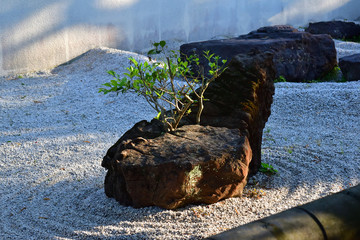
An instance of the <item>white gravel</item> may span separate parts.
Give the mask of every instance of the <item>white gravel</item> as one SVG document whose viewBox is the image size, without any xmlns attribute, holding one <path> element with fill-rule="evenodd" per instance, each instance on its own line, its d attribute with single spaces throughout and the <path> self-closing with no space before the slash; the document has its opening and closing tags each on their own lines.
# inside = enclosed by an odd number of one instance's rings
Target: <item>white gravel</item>
<svg viewBox="0 0 360 240">
<path fill-rule="evenodd" d="M 174 211 L 152 207 L 136 209 L 119 205 L 116 201 L 105 196 L 103 186 L 106 171 L 100 165 L 106 151 L 121 135 L 138 121 L 144 119 L 150 120 L 155 114 L 143 101 L 133 94 L 118 95 L 114 94 L 103 95 L 96 92 L 101 84 L 111 79 L 105 71 L 113 69 L 119 72 L 128 65 L 129 54 L 143 60 L 142 55 L 111 49 L 102 48 L 92 50 L 74 62 L 48 72 L 24 74 L 23 78 L 13 77 L 0 77 L 0 239 L 197 239 L 206 237 L 339 191 L 360 183 L 360 81 L 343 83 L 277 83 L 271 116 L 264 130 L 263 161 L 272 164 L 280 173 L 270 177 L 260 174 L 250 180 L 250 184 L 246 187 L 247 197 L 228 199 L 212 205 L 191 206 Z M 360 44 L 337 42 L 338 52 L 343 55 L 360 52 Z"/>
</svg>

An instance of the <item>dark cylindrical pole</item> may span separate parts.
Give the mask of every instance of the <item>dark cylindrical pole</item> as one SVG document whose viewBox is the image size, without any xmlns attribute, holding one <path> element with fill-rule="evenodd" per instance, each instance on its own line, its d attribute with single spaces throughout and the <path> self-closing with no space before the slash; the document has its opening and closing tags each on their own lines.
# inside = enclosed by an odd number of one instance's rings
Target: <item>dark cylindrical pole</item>
<svg viewBox="0 0 360 240">
<path fill-rule="evenodd" d="M 329 196 L 319 199 L 307 204 L 290 209 L 285 211 L 265 218 L 230 230 L 208 238 L 208 240 L 271 240 L 299 239 L 312 240 L 329 240 L 333 239 L 352 240 L 360 240 L 360 185 L 351 188 Z"/>
</svg>

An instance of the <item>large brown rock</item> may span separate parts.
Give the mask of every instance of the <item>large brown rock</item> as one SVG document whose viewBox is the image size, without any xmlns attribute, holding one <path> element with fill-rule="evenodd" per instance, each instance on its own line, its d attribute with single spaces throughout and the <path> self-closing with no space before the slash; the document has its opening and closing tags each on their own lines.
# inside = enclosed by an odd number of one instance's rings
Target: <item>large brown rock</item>
<svg viewBox="0 0 360 240">
<path fill-rule="evenodd" d="M 208 126 L 192 125 L 183 126 L 174 133 L 161 133 L 158 127 L 162 124 L 155 120 L 150 123 L 143 121 L 137 124 L 125 134 L 125 138 L 114 145 L 103 159 L 102 166 L 108 169 L 105 181 L 105 192 L 108 197 L 113 197 L 122 204 L 136 207 L 157 206 L 169 209 L 174 209 L 190 203 L 214 203 L 225 198 L 241 196 L 243 188 L 246 184 L 248 169 L 251 158 L 251 150 L 247 137 L 240 134 L 238 129 L 217 128 Z M 147 139 L 138 136 L 142 131 L 146 132 L 139 135 L 150 137 Z"/>
<path fill-rule="evenodd" d="M 287 81 L 294 82 L 299 82 L 308 81 L 321 78 L 333 69 L 337 64 L 335 44 L 329 35 L 315 35 L 305 32 L 300 32 L 291 26 L 282 25 L 276 26 L 264 27 L 245 35 L 230 39 L 204 41 L 185 44 L 180 47 L 180 52 L 186 55 L 197 54 L 200 58 L 200 63 L 205 69 L 206 74 L 209 69 L 203 56 L 203 52 L 208 50 L 212 53 L 230 61 L 235 55 L 253 52 L 261 53 L 264 52 L 272 52 L 274 55 L 274 63 L 276 71 L 276 78 L 280 76 L 285 77 Z"/>
<path fill-rule="evenodd" d="M 210 84 L 205 94 L 205 99 L 210 99 L 204 102 L 204 110 L 201 119 L 201 124 L 219 127 L 236 128 L 240 130 L 242 135 L 248 136 L 253 155 L 250 167 L 250 175 L 256 174 L 261 165 L 261 148 L 263 129 L 271 112 L 271 105 L 273 101 L 275 72 L 272 53 L 267 52 L 259 53 L 256 52 L 252 53 L 235 55 L 228 65 L 226 70 L 223 74 Z M 194 123 L 197 110 L 196 104 L 192 109 L 191 114 L 185 118 L 183 122 L 189 121 L 183 124 Z"/>
</svg>

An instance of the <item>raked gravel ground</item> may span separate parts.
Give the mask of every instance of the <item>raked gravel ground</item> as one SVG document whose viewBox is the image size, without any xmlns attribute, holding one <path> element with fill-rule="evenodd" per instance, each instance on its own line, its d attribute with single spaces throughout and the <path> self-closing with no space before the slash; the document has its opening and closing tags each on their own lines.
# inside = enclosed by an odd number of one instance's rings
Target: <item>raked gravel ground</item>
<svg viewBox="0 0 360 240">
<path fill-rule="evenodd" d="M 116 201 L 105 197 L 103 183 L 106 172 L 100 165 L 106 151 L 121 135 L 138 121 L 144 119 L 150 120 L 155 114 L 143 101 L 133 94 L 118 95 L 114 94 L 102 95 L 97 92 L 102 83 L 111 80 L 105 71 L 113 69 L 119 72 L 128 65 L 129 54 L 144 60 L 142 55 L 112 49 L 103 48 L 92 50 L 80 58 L 67 65 L 58 67 L 52 71 L 25 74 L 21 77 L 0 77 L 0 239 L 200 239 L 319 198 L 360 183 L 360 81 L 343 83 L 277 83 L 271 116 L 264 130 L 264 138 L 262 150 L 264 162 L 272 164 L 280 172 L 274 176 L 259 174 L 250 180 L 244 198 L 233 198 L 210 205 L 191 206 L 173 211 L 152 207 L 136 209 L 119 205 Z M 338 54 L 343 56 L 360 51 L 359 44 L 336 41 Z"/>
</svg>

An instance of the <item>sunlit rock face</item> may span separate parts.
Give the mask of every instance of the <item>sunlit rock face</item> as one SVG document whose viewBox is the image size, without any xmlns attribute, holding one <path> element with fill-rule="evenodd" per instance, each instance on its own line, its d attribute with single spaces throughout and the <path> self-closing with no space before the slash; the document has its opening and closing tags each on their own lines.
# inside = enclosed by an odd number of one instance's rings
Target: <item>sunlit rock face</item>
<svg viewBox="0 0 360 240">
<path fill-rule="evenodd" d="M 144 137 L 149 136 L 148 132 L 155 130 L 151 133 L 157 135 L 157 121 L 150 122 L 142 121 L 136 125 L 125 134 L 130 139 L 120 141 L 112 147 L 104 158 L 102 165 L 108 170 L 105 180 L 105 192 L 108 197 L 114 198 L 121 204 L 136 207 L 157 206 L 168 209 L 173 209 L 195 203 L 214 203 L 220 200 L 231 197 L 240 197 L 247 180 L 248 168 L 251 158 L 251 149 L 247 137 L 240 134 L 240 130 L 198 125 L 186 125 L 171 133 L 166 133 L 154 138 L 135 137 L 141 132 Z"/>
<path fill-rule="evenodd" d="M 229 61 L 238 54 L 270 52 L 274 55 L 273 59 L 276 72 L 276 78 L 281 76 L 290 82 L 300 82 L 309 81 L 321 78 L 333 69 L 337 64 L 335 45 L 331 37 L 327 35 L 315 35 L 305 32 L 301 32 L 290 26 L 279 25 L 277 26 L 263 27 L 246 35 L 242 35 L 236 38 L 198 42 L 191 43 L 182 45 L 180 49 L 181 53 L 188 56 L 194 54 L 200 55 L 200 63 L 205 67 L 205 72 L 208 72 L 209 68 L 203 55 L 203 52 L 208 50 L 218 56 Z"/>
</svg>

